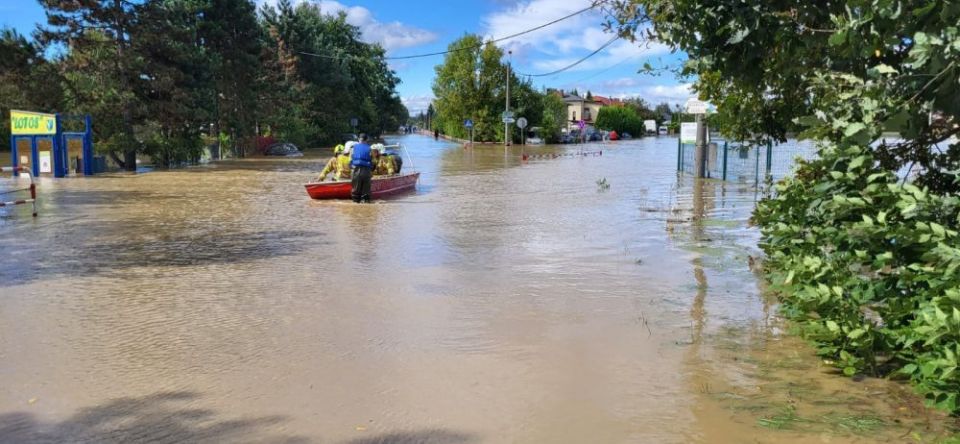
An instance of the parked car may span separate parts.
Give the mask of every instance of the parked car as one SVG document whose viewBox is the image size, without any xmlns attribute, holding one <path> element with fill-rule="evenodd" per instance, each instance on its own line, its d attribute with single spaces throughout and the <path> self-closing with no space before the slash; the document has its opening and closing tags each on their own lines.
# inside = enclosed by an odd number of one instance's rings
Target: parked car
<svg viewBox="0 0 960 444">
<path fill-rule="evenodd" d="M 625 132 L 619 136 L 623 140 L 629 140 L 633 139 L 632 135 L 630 133 L 626 132 Z"/>
<path fill-rule="evenodd" d="M 295 145 L 291 143 L 281 142 L 267 146 L 263 154 L 269 156 L 292 157 L 302 157 L 303 155 L 302 151 Z"/>
<path fill-rule="evenodd" d="M 529 145 L 541 145 L 545 143 L 544 139 L 540 135 L 541 129 L 540 127 L 531 127 L 528 131 L 526 142 Z"/>
<path fill-rule="evenodd" d="M 665 136 L 663 135 L 668 135 L 668 131 L 667 127 L 663 126 L 660 126 L 658 130 L 658 135 Z"/>
</svg>

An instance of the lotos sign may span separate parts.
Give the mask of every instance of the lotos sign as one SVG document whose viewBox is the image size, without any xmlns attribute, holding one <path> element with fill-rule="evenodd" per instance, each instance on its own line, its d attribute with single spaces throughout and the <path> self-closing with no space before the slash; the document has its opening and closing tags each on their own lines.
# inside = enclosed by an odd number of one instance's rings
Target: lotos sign
<svg viewBox="0 0 960 444">
<path fill-rule="evenodd" d="M 47 114 L 14 110 L 10 110 L 11 128 L 11 135 L 53 135 L 57 133 L 56 116 L 53 114 Z"/>
</svg>

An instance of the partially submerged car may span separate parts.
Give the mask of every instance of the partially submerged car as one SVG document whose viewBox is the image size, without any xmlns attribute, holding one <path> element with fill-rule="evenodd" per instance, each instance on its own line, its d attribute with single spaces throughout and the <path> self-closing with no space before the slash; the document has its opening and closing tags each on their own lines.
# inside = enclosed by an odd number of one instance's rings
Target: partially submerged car
<svg viewBox="0 0 960 444">
<path fill-rule="evenodd" d="M 291 157 L 302 157 L 303 155 L 302 151 L 295 145 L 291 143 L 281 142 L 272 144 L 266 147 L 264 151 L 264 155 L 268 156 Z"/>
</svg>

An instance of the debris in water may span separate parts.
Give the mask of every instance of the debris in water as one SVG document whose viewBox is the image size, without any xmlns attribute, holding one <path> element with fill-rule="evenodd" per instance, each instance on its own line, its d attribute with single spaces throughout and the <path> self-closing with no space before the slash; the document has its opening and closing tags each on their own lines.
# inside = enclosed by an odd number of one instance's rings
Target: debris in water
<svg viewBox="0 0 960 444">
<path fill-rule="evenodd" d="M 609 189 L 610 188 L 610 184 L 608 183 L 606 178 L 601 178 L 596 181 L 596 183 L 598 187 L 598 191 L 605 191 Z"/>
<path fill-rule="evenodd" d="M 36 403 L 38 399 L 36 398 L 32 398 L 28 400 L 28 404 L 32 404 Z"/>
</svg>

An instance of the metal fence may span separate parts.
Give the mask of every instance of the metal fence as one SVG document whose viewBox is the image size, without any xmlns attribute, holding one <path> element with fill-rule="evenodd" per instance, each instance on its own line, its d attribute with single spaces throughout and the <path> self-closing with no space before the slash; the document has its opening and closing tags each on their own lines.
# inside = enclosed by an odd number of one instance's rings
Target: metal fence
<svg viewBox="0 0 960 444">
<path fill-rule="evenodd" d="M 713 138 L 707 145 L 706 172 L 707 177 L 759 186 L 768 179 L 774 181 L 793 174 L 797 158 L 810 159 L 816 155 L 816 151 L 811 142 L 791 140 L 784 144 L 775 145 L 771 144 L 762 145 L 739 142 L 734 142 Z M 694 174 L 694 158 L 695 146 L 691 144 L 682 144 L 678 139 L 678 171 Z"/>
</svg>

